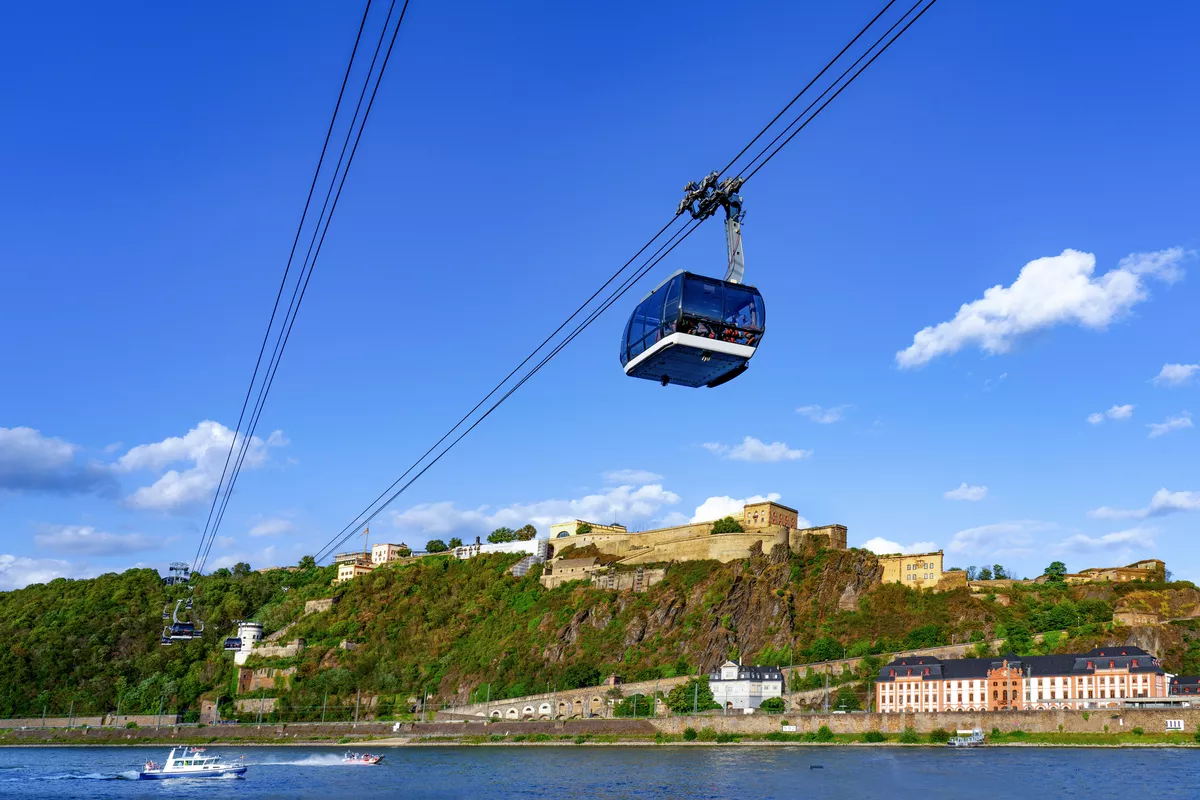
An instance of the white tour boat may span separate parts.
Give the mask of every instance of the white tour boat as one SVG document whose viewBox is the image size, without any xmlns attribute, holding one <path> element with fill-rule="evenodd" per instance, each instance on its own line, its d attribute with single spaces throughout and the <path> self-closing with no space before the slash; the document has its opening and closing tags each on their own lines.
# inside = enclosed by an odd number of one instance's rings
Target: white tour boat
<svg viewBox="0 0 1200 800">
<path fill-rule="evenodd" d="M 384 756 L 367 753 L 361 753 L 347 752 L 343 759 L 343 764 L 364 765 L 378 765 L 382 760 Z"/>
<path fill-rule="evenodd" d="M 199 747 L 172 748 L 164 764 L 160 765 L 151 760 L 147 762 L 139 773 L 139 779 L 148 780 L 156 780 L 172 778 L 218 778 L 243 776 L 247 768 L 240 764 L 221 762 L 219 755 L 205 755 L 205 748 Z"/>
</svg>

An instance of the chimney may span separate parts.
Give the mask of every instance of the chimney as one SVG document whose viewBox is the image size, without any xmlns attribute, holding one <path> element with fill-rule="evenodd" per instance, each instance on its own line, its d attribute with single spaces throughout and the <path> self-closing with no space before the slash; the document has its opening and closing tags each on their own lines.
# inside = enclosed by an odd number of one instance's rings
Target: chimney
<svg viewBox="0 0 1200 800">
<path fill-rule="evenodd" d="M 475 542 L 476 546 L 480 546 L 481 542 L 481 538 L 477 534 Z"/>
</svg>

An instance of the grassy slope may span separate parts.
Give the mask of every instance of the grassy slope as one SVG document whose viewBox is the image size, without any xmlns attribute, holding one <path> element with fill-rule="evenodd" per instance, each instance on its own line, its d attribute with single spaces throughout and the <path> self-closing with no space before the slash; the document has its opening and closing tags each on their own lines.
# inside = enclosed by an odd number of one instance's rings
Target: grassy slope
<svg viewBox="0 0 1200 800">
<path fill-rule="evenodd" d="M 1195 591 L 1186 587 L 1045 587 L 1014 589 L 1008 606 L 966 592 L 921 593 L 899 585 L 872 585 L 878 562 L 869 552 L 811 550 L 798 555 L 754 558 L 725 565 L 700 561 L 670 566 L 665 580 L 643 595 L 608 593 L 577 582 L 548 592 L 537 583 L 537 570 L 520 579 L 506 574 L 515 556 L 483 556 L 464 562 L 438 557 L 381 570 L 331 590 L 332 569 L 201 578 L 195 591 L 197 613 L 209 624 L 203 640 L 163 649 L 157 643 L 163 604 L 184 590 L 166 590 L 152 571 L 139 570 L 82 581 L 60 580 L 0 595 L 0 715 L 40 714 L 44 704 L 63 713 L 73 699 L 77 714 L 116 708 L 153 713 L 162 697 L 168 709 L 197 708 L 200 697 L 230 696 L 234 667 L 219 646 L 237 618 L 258 619 L 269 632 L 298 619 L 290 635 L 306 638 L 307 648 L 299 657 L 260 664 L 298 667 L 286 705 L 319 706 L 326 694 L 345 699 L 358 690 L 390 697 L 431 693 L 464 699 L 490 680 L 493 699 L 538 691 L 550 683 L 562 687 L 569 669 L 583 665 L 632 680 L 671 676 L 679 669 L 707 668 L 733 654 L 760 663 L 789 663 L 841 655 L 844 647 L 860 654 L 1006 634 L 1017 651 L 1033 652 L 1028 631 L 1070 628 L 1075 636 L 1051 640 L 1043 649 L 1062 651 L 1097 644 L 1128 632 L 1110 630 L 1111 607 L 1130 591 Z M 1161 637 L 1168 668 L 1200 664 L 1188 626 L 1179 624 Z M 301 617 L 304 600 L 334 594 L 340 599 L 332 611 Z M 344 639 L 359 645 L 351 652 L 338 647 Z"/>
</svg>

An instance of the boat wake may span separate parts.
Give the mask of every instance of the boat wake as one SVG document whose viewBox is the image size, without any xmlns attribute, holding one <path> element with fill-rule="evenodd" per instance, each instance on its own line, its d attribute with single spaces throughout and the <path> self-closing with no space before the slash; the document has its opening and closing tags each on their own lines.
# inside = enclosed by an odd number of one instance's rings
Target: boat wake
<svg viewBox="0 0 1200 800">
<path fill-rule="evenodd" d="M 79 780 L 84 781 L 91 780 L 106 781 L 129 780 L 138 780 L 138 772 L 131 770 L 118 773 L 60 773 L 44 775 L 26 775 L 21 777 L 0 779 L 0 782 L 58 781 L 64 781 Z"/>
<path fill-rule="evenodd" d="M 318 767 L 337 766 L 343 766 L 343 756 L 335 754 L 314 754 L 300 759 L 286 760 L 277 760 L 258 762 L 263 765 L 280 766 Z"/>
</svg>

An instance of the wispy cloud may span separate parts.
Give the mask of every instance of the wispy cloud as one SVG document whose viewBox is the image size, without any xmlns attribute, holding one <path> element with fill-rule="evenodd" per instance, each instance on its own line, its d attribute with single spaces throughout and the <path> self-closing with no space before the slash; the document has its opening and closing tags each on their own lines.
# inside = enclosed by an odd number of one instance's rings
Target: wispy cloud
<svg viewBox="0 0 1200 800">
<path fill-rule="evenodd" d="M 746 436 L 741 444 L 733 445 L 709 442 L 702 445 L 707 450 L 726 459 L 740 461 L 767 463 L 804 459 L 812 455 L 812 450 L 794 449 L 781 441 L 765 443 L 754 437 Z"/>
<path fill-rule="evenodd" d="M 814 423 L 823 424 L 832 424 L 843 420 L 845 416 L 845 411 L 853 406 L 847 405 L 841 405 L 827 408 L 819 405 L 807 405 L 797 408 L 796 412 L 804 416 Z"/>
<path fill-rule="evenodd" d="M 988 487 L 983 485 L 969 485 L 963 482 L 958 488 L 944 492 L 944 498 L 951 500 L 973 502 L 977 502 L 986 498 L 988 494 Z"/>
<path fill-rule="evenodd" d="M 87 555 L 98 556 L 121 555 L 142 551 L 161 548 L 165 542 L 162 538 L 139 533 L 118 534 L 98 530 L 91 526 L 71 525 L 48 525 L 41 527 L 34 537 L 35 544 L 40 548 L 72 555 Z"/>
<path fill-rule="evenodd" d="M 681 497 L 657 484 L 650 484 L 639 487 L 625 485 L 575 499 L 555 499 L 512 505 L 493 510 L 485 506 L 474 509 L 459 509 L 451 502 L 422 504 L 391 514 L 390 521 L 400 532 L 425 535 L 464 534 L 483 534 L 502 526 L 517 528 L 529 523 L 541 528 L 555 523 L 577 518 L 602 523 L 618 522 L 626 524 L 632 521 L 653 519 L 661 515 L 665 508 L 678 503 Z"/>
<path fill-rule="evenodd" d="M 1024 556 L 1034 551 L 1034 535 L 1055 529 L 1057 524 L 1034 520 L 1018 520 L 995 523 L 966 529 L 955 533 L 946 549 L 950 552 L 962 554 L 989 557 Z"/>
<path fill-rule="evenodd" d="M 863 548 L 880 555 L 901 554 L 911 554 L 932 552 L 938 549 L 936 543 L 929 541 L 921 541 L 906 545 L 879 537 L 875 537 L 863 543 Z"/>
<path fill-rule="evenodd" d="M 1087 421 L 1094 426 L 1103 423 L 1105 419 L 1120 420 L 1128 419 L 1133 416 L 1134 405 L 1130 404 L 1123 405 L 1115 405 L 1104 412 L 1099 412 L 1091 414 L 1087 417 Z"/>
<path fill-rule="evenodd" d="M 1193 427 L 1193 423 L 1189 412 L 1183 411 L 1179 415 L 1168 417 L 1163 423 L 1151 423 L 1147 426 L 1149 429 L 1149 438 L 1157 438 L 1175 430 L 1187 429 Z"/>
<path fill-rule="evenodd" d="M 1156 528 L 1139 526 L 1134 528 L 1110 533 L 1094 537 L 1081 534 L 1076 534 L 1066 538 L 1052 548 L 1055 552 L 1062 553 L 1088 554 L 1105 553 L 1124 553 L 1131 554 L 1135 549 L 1139 550 L 1152 549 L 1155 545 Z"/>
<path fill-rule="evenodd" d="M 0 490 L 39 492 L 58 494 L 77 494 L 96 493 L 104 495 L 115 494 L 118 484 L 108 468 L 95 462 L 81 463 L 77 456 L 83 448 L 59 438 L 44 436 L 40 431 L 26 427 L 0 428 Z"/>
<path fill-rule="evenodd" d="M 1040 258 L 1026 264 L 1010 286 L 993 286 L 985 291 L 982 298 L 962 305 L 951 320 L 927 327 L 916 333 L 910 346 L 896 354 L 896 362 L 901 369 L 922 366 L 935 358 L 974 345 L 991 354 L 1007 352 L 1019 338 L 1032 332 L 1062 324 L 1076 324 L 1099 331 L 1149 297 L 1145 279 L 1152 278 L 1171 283 L 1183 276 L 1181 264 L 1189 254 L 1179 247 L 1152 253 L 1133 254 L 1121 260 L 1117 268 L 1098 276 L 1094 276 L 1096 261 L 1094 254 L 1068 249 L 1059 255 Z"/>
<path fill-rule="evenodd" d="M 293 531 L 295 527 L 293 523 L 289 520 L 281 518 L 265 518 L 253 525 L 248 532 L 248 535 L 252 537 L 259 537 L 276 536 Z"/>
<path fill-rule="evenodd" d="M 1159 373 L 1153 380 L 1154 385 L 1173 387 L 1182 385 L 1188 382 L 1193 375 L 1200 370 L 1200 364 L 1191 364 L 1169 363 L 1163 366 Z"/>
<path fill-rule="evenodd" d="M 1118 509 L 1105 506 L 1088 512 L 1088 516 L 1103 519 L 1141 519 L 1163 516 L 1179 512 L 1200 511 L 1200 492 L 1188 491 L 1179 491 L 1173 492 L 1161 487 L 1154 495 L 1147 506 L 1137 509 Z"/>
<path fill-rule="evenodd" d="M 169 469 L 151 485 L 139 488 L 123 501 L 130 507 L 147 510 L 180 511 L 209 498 L 217 487 L 232 443 L 235 459 L 244 441 L 244 435 L 238 434 L 235 441 L 234 432 L 218 422 L 204 420 L 182 437 L 170 437 L 159 442 L 133 447 L 116 462 L 115 469 L 120 472 L 157 471 L 175 463 L 191 463 L 190 467 L 182 471 Z M 256 436 L 250 440 L 242 469 L 259 468 L 267 462 L 269 448 L 285 446 L 288 442 L 281 431 L 274 431 L 265 441 Z"/>
<path fill-rule="evenodd" d="M 662 481 L 663 476 L 653 472 L 637 469 L 620 469 L 605 472 L 602 477 L 607 485 L 615 485 L 627 484 L 634 485 L 643 485 Z"/>
<path fill-rule="evenodd" d="M 45 583 L 58 578 L 78 578 L 90 576 L 95 573 L 85 566 L 74 565 L 68 561 L 56 559 L 38 559 L 7 554 L 0 554 L 0 592 L 19 589 L 31 584 Z"/>
</svg>

